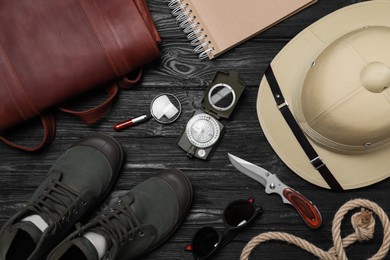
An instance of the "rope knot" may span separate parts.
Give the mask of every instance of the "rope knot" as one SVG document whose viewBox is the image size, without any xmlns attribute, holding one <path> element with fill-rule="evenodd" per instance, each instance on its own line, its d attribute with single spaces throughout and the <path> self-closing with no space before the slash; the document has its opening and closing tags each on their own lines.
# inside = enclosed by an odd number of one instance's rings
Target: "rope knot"
<svg viewBox="0 0 390 260">
<path fill-rule="evenodd" d="M 356 236 L 359 242 L 362 242 L 367 241 L 373 238 L 374 236 L 375 223 L 375 219 L 372 212 L 361 207 L 361 211 L 356 213 L 352 215 L 351 219 L 352 225 L 355 231 Z"/>
<path fill-rule="evenodd" d="M 290 234 L 282 232 L 269 232 L 263 233 L 253 238 L 248 243 L 243 250 L 240 257 L 240 260 L 248 260 L 253 249 L 259 245 L 259 244 L 269 240 L 278 240 L 287 242 L 295 245 L 307 251 L 321 259 L 332 260 L 344 260 L 348 259 L 344 249 L 358 241 L 362 242 L 373 238 L 375 226 L 375 218 L 373 214 L 374 212 L 379 219 L 383 228 L 383 239 L 382 244 L 378 251 L 370 259 L 385 259 L 390 247 L 390 222 L 388 217 L 382 208 L 377 204 L 368 200 L 362 199 L 354 199 L 344 204 L 336 213 L 332 225 L 332 237 L 335 245 L 327 251 L 325 251 L 317 247 L 305 240 Z M 366 209 L 363 208 L 358 212 L 352 215 L 351 222 L 355 230 L 355 232 L 341 239 L 341 224 L 347 212 L 353 209 L 361 207 L 365 207 Z"/>
</svg>

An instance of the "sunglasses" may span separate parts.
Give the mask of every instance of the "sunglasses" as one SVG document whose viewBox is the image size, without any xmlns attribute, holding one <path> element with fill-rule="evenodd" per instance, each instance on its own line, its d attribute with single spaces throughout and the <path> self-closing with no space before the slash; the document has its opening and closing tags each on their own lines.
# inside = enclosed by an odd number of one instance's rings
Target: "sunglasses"
<svg viewBox="0 0 390 260">
<path fill-rule="evenodd" d="M 202 260 L 207 259 L 213 255 L 219 250 L 228 244 L 235 237 L 237 233 L 249 224 L 258 216 L 262 213 L 262 207 L 255 207 L 253 198 L 246 200 L 238 200 L 231 203 L 225 208 L 223 216 L 224 218 L 224 223 L 226 227 L 222 232 L 210 226 L 203 227 L 195 233 L 192 240 L 192 244 L 186 247 L 186 251 L 191 251 L 195 260 Z"/>
</svg>

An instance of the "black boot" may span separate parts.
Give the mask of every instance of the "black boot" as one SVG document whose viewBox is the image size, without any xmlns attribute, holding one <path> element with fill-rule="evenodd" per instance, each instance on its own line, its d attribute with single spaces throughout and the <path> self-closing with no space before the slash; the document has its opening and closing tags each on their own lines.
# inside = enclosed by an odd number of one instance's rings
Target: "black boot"
<svg viewBox="0 0 390 260">
<path fill-rule="evenodd" d="M 134 259 L 142 255 L 151 251 L 166 241 L 179 226 L 184 219 L 190 208 L 193 194 L 191 184 L 188 178 L 180 171 L 171 169 L 150 178 L 135 187 L 107 208 L 98 216 L 77 231 L 70 235 L 58 246 L 50 253 L 48 259 L 53 260 L 73 260 L 77 259 L 94 260 L 99 259 L 96 249 L 89 240 L 84 237 L 86 233 L 92 233 L 97 234 L 104 238 L 107 244 L 107 247 L 101 259 L 108 259 L 123 260 Z"/>
<path fill-rule="evenodd" d="M 80 219 L 85 214 L 96 207 L 108 193 L 118 177 L 123 159 L 123 152 L 119 143 L 111 137 L 105 135 L 95 134 L 80 141 L 74 145 L 52 165 L 47 177 L 37 189 L 26 206 L 14 215 L 4 226 L 0 232 L 0 260 L 7 260 L 44 259 L 51 249 L 66 237 L 74 226 Z"/>
</svg>

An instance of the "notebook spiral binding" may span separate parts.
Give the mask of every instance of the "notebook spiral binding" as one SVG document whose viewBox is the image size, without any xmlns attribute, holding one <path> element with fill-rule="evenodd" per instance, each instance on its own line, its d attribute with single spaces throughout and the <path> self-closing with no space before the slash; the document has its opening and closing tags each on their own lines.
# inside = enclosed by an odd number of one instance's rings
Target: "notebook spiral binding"
<svg viewBox="0 0 390 260">
<path fill-rule="evenodd" d="M 171 13 L 175 16 L 177 21 L 178 21 L 179 25 L 183 30 L 186 35 L 187 33 L 187 38 L 192 42 L 190 43 L 194 48 L 195 53 L 199 54 L 199 59 L 204 59 L 208 57 L 208 53 L 214 50 L 214 47 L 212 47 L 207 35 L 202 32 L 205 31 L 201 27 L 200 23 L 196 21 L 196 16 L 192 15 L 192 11 L 187 3 L 184 3 L 180 0 L 165 0 L 168 2 L 168 6 L 172 9 Z"/>
</svg>

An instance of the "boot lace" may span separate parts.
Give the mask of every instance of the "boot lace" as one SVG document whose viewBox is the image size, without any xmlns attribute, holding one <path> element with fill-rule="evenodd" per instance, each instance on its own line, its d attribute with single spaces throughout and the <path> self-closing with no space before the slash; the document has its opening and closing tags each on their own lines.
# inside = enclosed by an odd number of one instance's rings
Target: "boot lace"
<svg viewBox="0 0 390 260">
<path fill-rule="evenodd" d="M 104 235 L 110 239 L 111 243 L 123 245 L 125 242 L 133 240 L 137 235 L 143 237 L 144 233 L 142 225 L 136 216 L 133 211 L 127 203 L 122 203 L 122 199 L 117 201 L 117 206 L 111 208 L 106 212 L 99 216 L 96 220 L 96 226 L 89 231 L 96 232 Z"/>
<path fill-rule="evenodd" d="M 49 219 L 53 221 L 55 225 L 55 228 L 62 226 L 65 222 L 69 222 L 70 218 L 78 213 L 79 209 L 79 202 L 80 194 L 65 185 L 58 179 L 52 179 L 48 188 L 44 190 L 41 196 L 37 198 L 34 202 L 28 205 L 31 211 L 35 212 L 41 216 L 45 219 Z M 82 201 L 81 203 L 84 207 L 87 202 Z"/>
</svg>

